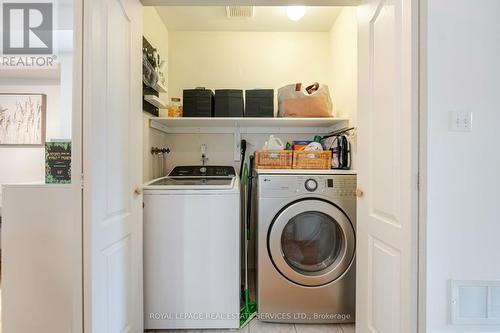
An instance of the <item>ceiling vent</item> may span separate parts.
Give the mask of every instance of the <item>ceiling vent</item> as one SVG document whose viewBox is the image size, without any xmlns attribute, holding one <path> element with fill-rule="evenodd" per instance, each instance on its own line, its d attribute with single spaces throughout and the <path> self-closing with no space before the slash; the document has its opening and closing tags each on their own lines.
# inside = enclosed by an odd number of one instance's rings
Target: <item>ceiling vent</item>
<svg viewBox="0 0 500 333">
<path fill-rule="evenodd" d="M 226 6 L 226 16 L 229 18 L 250 18 L 254 16 L 255 11 L 255 7 L 253 6 Z"/>
</svg>

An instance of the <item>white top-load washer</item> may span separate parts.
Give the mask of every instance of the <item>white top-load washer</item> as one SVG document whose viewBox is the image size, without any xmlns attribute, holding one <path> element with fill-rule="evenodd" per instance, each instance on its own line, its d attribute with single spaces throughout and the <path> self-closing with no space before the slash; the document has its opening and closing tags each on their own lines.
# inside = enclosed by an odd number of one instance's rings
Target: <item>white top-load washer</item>
<svg viewBox="0 0 500 333">
<path fill-rule="evenodd" d="M 240 182 L 233 167 L 215 166 L 182 166 L 176 168 L 166 177 L 154 180 L 144 186 L 144 297 L 145 329 L 196 329 L 239 328 L 240 260 Z"/>
</svg>

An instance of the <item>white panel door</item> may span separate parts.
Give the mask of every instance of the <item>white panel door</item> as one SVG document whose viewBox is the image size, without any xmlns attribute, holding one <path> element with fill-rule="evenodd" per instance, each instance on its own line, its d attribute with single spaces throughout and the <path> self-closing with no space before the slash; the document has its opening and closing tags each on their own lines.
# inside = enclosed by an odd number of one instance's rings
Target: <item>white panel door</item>
<svg viewBox="0 0 500 333">
<path fill-rule="evenodd" d="M 83 119 L 84 217 L 84 314 L 85 332 L 101 333 L 138 332 L 143 331 L 142 290 L 142 196 L 139 189 L 142 182 L 142 7 L 139 0 L 86 0 L 84 4 L 84 59 L 83 78 L 84 84 Z"/>
<path fill-rule="evenodd" d="M 363 0 L 358 9 L 359 31 L 358 47 L 359 53 L 359 95 L 358 190 L 357 311 L 356 333 L 411 333 L 417 331 L 417 241 L 418 103 L 418 72 L 417 0 Z"/>
</svg>

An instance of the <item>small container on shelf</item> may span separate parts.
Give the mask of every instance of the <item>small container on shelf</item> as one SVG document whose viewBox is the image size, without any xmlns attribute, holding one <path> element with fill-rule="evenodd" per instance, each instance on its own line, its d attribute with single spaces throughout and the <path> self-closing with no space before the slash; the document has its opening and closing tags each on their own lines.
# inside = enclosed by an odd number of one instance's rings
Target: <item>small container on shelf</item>
<svg viewBox="0 0 500 333">
<path fill-rule="evenodd" d="M 292 149 L 295 150 L 303 150 L 313 141 L 308 141 L 305 140 L 301 141 L 293 141 L 292 144 Z"/>
<path fill-rule="evenodd" d="M 244 109 L 243 92 L 242 90 L 228 89 L 224 89 L 220 90 L 215 90 L 215 117 L 243 117 Z"/>
<path fill-rule="evenodd" d="M 183 117 L 183 110 L 182 106 L 181 99 L 177 97 L 172 97 L 168 107 L 168 117 L 173 118 L 178 118 Z"/>
<path fill-rule="evenodd" d="M 194 89 L 188 89 L 183 91 L 183 117 L 213 117 L 214 113 L 214 95 L 213 91 L 208 89 L 202 88 L 198 88 Z"/>
<path fill-rule="evenodd" d="M 313 151 L 297 150 L 293 150 L 293 169 L 331 169 L 332 152 L 330 150 L 324 151 Z"/>
<path fill-rule="evenodd" d="M 292 169 L 292 160 L 293 156 L 291 150 L 258 150 L 254 152 L 255 162 L 255 169 Z"/>
<path fill-rule="evenodd" d="M 274 118 L 274 89 L 254 89 L 252 90 L 246 90 L 245 93 L 246 98 L 245 102 L 245 117 L 259 117 Z"/>
</svg>

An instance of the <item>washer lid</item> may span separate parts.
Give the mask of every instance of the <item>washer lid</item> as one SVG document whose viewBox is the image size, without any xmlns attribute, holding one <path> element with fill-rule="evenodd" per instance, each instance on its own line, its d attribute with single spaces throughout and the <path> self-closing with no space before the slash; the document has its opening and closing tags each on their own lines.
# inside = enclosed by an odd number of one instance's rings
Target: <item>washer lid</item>
<svg viewBox="0 0 500 333">
<path fill-rule="evenodd" d="M 168 178 L 163 178 L 156 181 L 150 184 L 150 186 L 172 186 L 176 187 L 179 186 L 184 187 L 188 186 L 205 187 L 213 186 L 226 187 L 231 187 L 234 178 L 176 178 L 166 177 Z"/>
<path fill-rule="evenodd" d="M 346 215 L 337 207 L 329 202 L 318 199 L 305 199 L 291 204 L 278 214 L 270 228 L 268 236 L 268 247 L 270 256 L 275 266 L 280 273 L 289 280 L 295 283 L 306 286 L 319 286 L 327 284 L 341 277 L 351 265 L 355 252 L 355 233 L 352 225 Z"/>
<path fill-rule="evenodd" d="M 144 189 L 152 190 L 232 190 L 238 184 L 234 167 L 228 166 L 177 166 L 172 170 L 168 176 L 157 179 L 145 184 Z"/>
<path fill-rule="evenodd" d="M 187 177 L 172 178 L 167 176 L 152 181 L 144 185 L 144 190 L 192 190 L 196 191 L 203 190 L 213 190 L 230 191 L 239 189 L 239 183 L 237 177 L 225 178 L 201 178 L 195 177 L 191 178 Z"/>
</svg>

